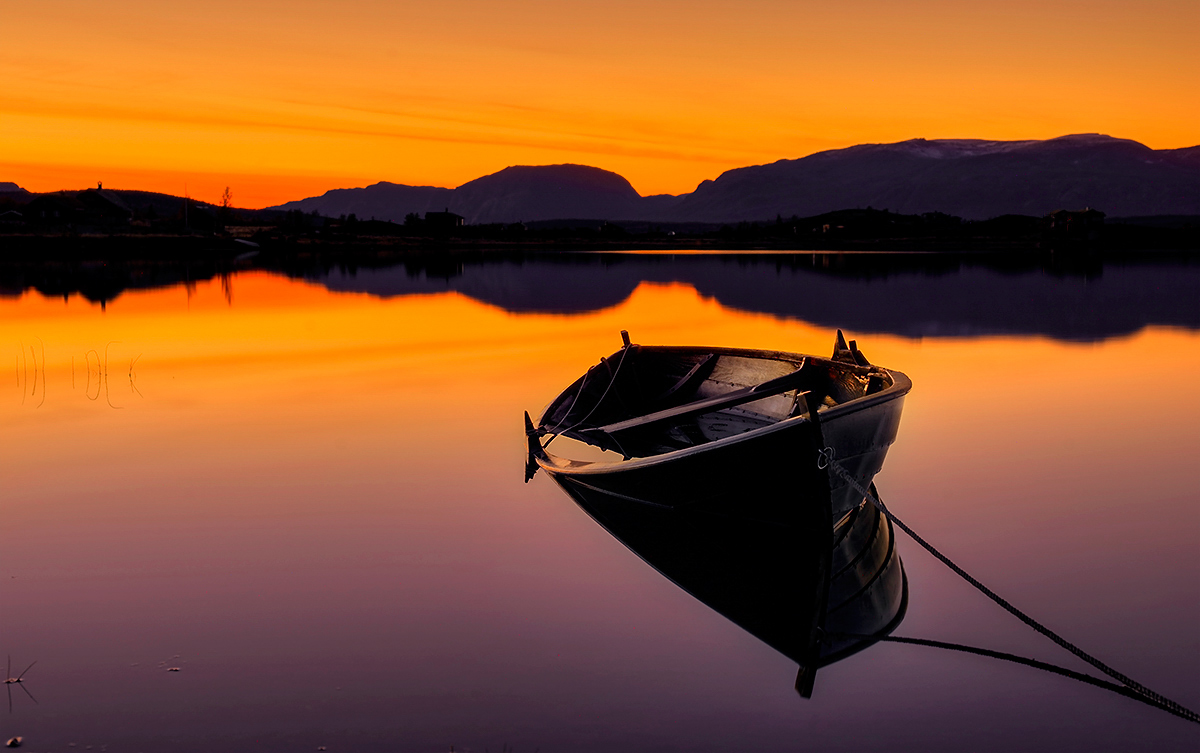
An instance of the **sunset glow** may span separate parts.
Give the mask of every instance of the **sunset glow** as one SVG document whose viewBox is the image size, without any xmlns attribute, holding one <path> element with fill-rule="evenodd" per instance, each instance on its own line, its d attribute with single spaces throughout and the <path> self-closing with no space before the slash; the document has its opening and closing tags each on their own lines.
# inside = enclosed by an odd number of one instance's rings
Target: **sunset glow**
<svg viewBox="0 0 1200 753">
<path fill-rule="evenodd" d="M 642 194 L 686 192 L 724 170 L 859 143 L 916 138 L 1047 138 L 1076 132 L 1102 132 L 1165 149 L 1200 143 L 1200 50 L 1193 39 L 1200 24 L 1200 5 L 1191 0 L 1147 2 L 846 2 L 573 2 L 457 0 L 442 3 L 218 1 L 190 5 L 134 0 L 121 4 L 48 0 L 5 6 L 0 42 L 6 90 L 0 105 L 0 178 L 36 192 L 93 185 L 169 192 L 214 201 L 228 184 L 239 206 L 259 207 L 377 180 L 450 187 L 513 164 L 583 163 L 619 172 Z"/>
</svg>

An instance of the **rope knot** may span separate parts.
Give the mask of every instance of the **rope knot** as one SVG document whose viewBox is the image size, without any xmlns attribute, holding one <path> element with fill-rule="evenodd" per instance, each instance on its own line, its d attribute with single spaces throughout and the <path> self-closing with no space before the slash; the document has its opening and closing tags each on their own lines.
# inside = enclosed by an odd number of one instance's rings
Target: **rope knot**
<svg viewBox="0 0 1200 753">
<path fill-rule="evenodd" d="M 818 469 L 823 470 L 829 467 L 834 460 L 835 454 L 835 450 L 831 447 L 828 446 L 818 451 L 818 456 L 817 465 Z"/>
</svg>

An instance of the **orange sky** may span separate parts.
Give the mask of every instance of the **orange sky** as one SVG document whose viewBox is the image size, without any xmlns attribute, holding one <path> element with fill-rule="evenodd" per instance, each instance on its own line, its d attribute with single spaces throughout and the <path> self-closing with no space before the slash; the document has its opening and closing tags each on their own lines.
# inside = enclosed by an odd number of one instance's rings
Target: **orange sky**
<svg viewBox="0 0 1200 753">
<path fill-rule="evenodd" d="M 1193 0 L 1137 2 L 876 2 L 596 0 L 442 0 L 438 2 L 257 0 L 203 2 L 43 0 L 5 4 L 0 31 L 4 94 L 0 99 L 0 177 L 35 191 L 85 187 L 103 179 L 109 187 L 184 192 L 212 202 L 230 184 L 237 205 L 257 207 L 378 180 L 451 187 L 512 164 L 585 163 L 620 172 L 643 194 L 684 192 L 727 169 L 859 143 L 920 137 L 1045 138 L 1076 132 L 1103 132 L 1166 149 L 1200 144 L 1200 4 Z"/>
</svg>

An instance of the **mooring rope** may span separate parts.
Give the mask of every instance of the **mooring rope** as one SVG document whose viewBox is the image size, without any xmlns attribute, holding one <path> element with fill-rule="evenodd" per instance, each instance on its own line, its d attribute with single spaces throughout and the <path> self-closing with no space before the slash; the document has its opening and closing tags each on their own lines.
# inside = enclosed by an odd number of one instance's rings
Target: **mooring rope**
<svg viewBox="0 0 1200 753">
<path fill-rule="evenodd" d="M 825 634 L 831 637 L 844 638 L 915 645 L 971 654 L 1018 664 L 1061 676 L 1100 688 L 1189 720 L 1190 717 L 1169 706 L 1160 704 L 1148 697 L 1124 685 L 1103 680 L 1087 674 L 1037 660 L 1008 653 L 978 647 L 935 640 L 889 635 L 878 635 L 835 632 Z"/>
<path fill-rule="evenodd" d="M 544 450 L 559 436 L 574 430 L 587 421 L 603 402 L 612 388 L 624 363 L 631 346 L 626 344 L 621 351 L 621 356 L 616 368 L 611 374 L 609 382 L 598 400 L 584 416 L 566 429 L 554 429 L 552 437 L 542 446 Z M 583 386 L 592 370 L 599 367 L 593 367 L 584 375 L 571 406 L 563 416 L 564 422 L 574 409 L 583 390 Z"/>
<path fill-rule="evenodd" d="M 1153 691 L 1137 682 L 1074 645 L 1017 608 L 976 579 L 930 544 L 889 510 L 877 494 L 869 491 L 834 458 L 834 449 L 827 447 L 818 452 L 818 467 L 822 469 L 829 468 L 867 499 L 896 526 L 900 528 L 927 551 L 986 596 L 1011 614 L 1064 649 L 1141 695 L 1174 714 L 1193 722 L 1200 723 L 1200 715 L 1193 711 Z"/>
</svg>

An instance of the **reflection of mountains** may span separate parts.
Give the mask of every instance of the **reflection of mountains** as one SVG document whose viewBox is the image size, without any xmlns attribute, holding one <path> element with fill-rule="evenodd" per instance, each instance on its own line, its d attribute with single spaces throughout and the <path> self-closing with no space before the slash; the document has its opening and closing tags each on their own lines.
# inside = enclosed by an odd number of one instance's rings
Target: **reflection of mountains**
<svg viewBox="0 0 1200 753">
<path fill-rule="evenodd" d="M 332 290 L 362 292 L 387 297 L 453 290 L 512 312 L 582 313 L 618 305 L 641 283 L 685 283 L 727 307 L 799 319 L 826 327 L 912 336 L 956 336 L 998 334 L 1032 334 L 1072 340 L 1093 340 L 1131 333 L 1151 324 L 1200 329 L 1200 263 L 1118 264 L 1098 265 L 1085 275 L 1060 275 L 1038 269 L 1014 271 L 968 266 L 934 259 L 935 269 L 890 265 L 888 269 L 856 263 L 853 257 L 793 256 L 594 256 L 531 260 L 484 261 L 465 263 L 450 270 L 430 270 L 415 265 L 332 273 L 314 278 Z M 829 270 L 820 265 L 839 258 L 853 267 Z"/>
</svg>

